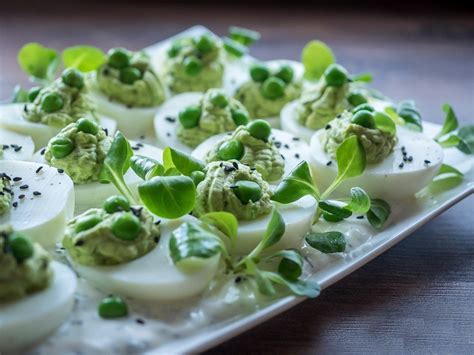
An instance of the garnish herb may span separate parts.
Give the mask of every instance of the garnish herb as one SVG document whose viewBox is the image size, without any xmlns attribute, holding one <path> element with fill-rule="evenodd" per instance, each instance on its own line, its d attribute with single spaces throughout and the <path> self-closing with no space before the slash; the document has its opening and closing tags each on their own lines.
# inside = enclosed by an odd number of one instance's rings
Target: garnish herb
<svg viewBox="0 0 474 355">
<path fill-rule="evenodd" d="M 385 201 L 381 199 L 371 199 L 371 206 L 367 214 L 367 218 L 369 222 L 374 228 L 379 229 L 382 227 L 390 215 L 391 211 L 390 205 Z"/>
<path fill-rule="evenodd" d="M 435 136 L 435 141 L 439 141 L 441 137 L 456 130 L 459 126 L 457 118 L 451 106 L 447 104 L 444 104 L 442 108 L 446 115 L 445 118 L 441 131 Z"/>
<path fill-rule="evenodd" d="M 457 147 L 460 150 L 466 154 L 474 154 L 474 125 L 470 125 L 462 127 L 458 130 L 458 136 L 460 140 Z"/>
<path fill-rule="evenodd" d="M 58 53 L 55 49 L 48 48 L 38 43 L 28 43 L 22 47 L 18 54 L 18 61 L 21 68 L 26 73 L 35 81 L 43 83 L 51 81 L 54 76 L 59 65 L 59 58 Z"/>
<path fill-rule="evenodd" d="M 62 53 L 62 58 L 65 68 L 73 68 L 77 69 L 82 72 L 89 72 L 94 71 L 104 64 L 106 60 L 106 55 L 101 49 L 91 46 L 81 45 L 66 48 Z"/>
<path fill-rule="evenodd" d="M 166 147 L 163 153 L 163 164 L 166 171 L 173 168 L 177 169 L 180 173 L 186 176 L 190 176 L 192 172 L 197 171 L 202 171 L 205 167 L 205 163 L 189 155 L 174 149 L 170 147 Z"/>
<path fill-rule="evenodd" d="M 401 117 L 405 123 L 419 131 L 423 131 L 422 124 L 422 120 L 421 115 L 415 105 L 415 101 L 407 100 L 399 103 L 396 111 L 399 117 Z"/>
<path fill-rule="evenodd" d="M 165 169 L 163 165 L 155 159 L 139 155 L 135 155 L 131 157 L 131 168 L 140 178 L 144 180 L 148 180 L 156 176 L 164 175 Z"/>
<path fill-rule="evenodd" d="M 449 104 L 443 104 L 443 110 L 446 115 L 441 131 L 436 135 L 435 139 L 443 148 L 456 147 L 465 154 L 474 154 L 474 125 L 468 125 L 459 128 L 458 120 L 454 111 Z"/>
<path fill-rule="evenodd" d="M 321 233 L 311 232 L 306 235 L 305 240 L 307 244 L 323 253 L 327 254 L 344 252 L 346 247 L 346 241 L 343 233 L 336 231 L 330 231 Z"/>
<path fill-rule="evenodd" d="M 224 212 L 209 212 L 209 213 L 202 215 L 199 219 L 205 223 L 213 226 L 219 230 L 230 239 L 232 246 L 234 246 L 237 238 L 238 228 L 238 222 L 236 218 L 232 213 Z"/>
<path fill-rule="evenodd" d="M 233 26 L 229 27 L 229 37 L 235 41 L 236 41 L 247 47 L 253 44 L 261 38 L 261 36 L 259 32 L 244 28 L 236 26 Z"/>
<path fill-rule="evenodd" d="M 370 197 L 362 188 L 358 187 L 352 187 L 351 190 L 351 199 L 349 203 L 346 208 L 354 213 L 364 214 L 368 212 L 370 208 L 371 204 Z"/>
<path fill-rule="evenodd" d="M 302 51 L 301 60 L 305 68 L 304 77 L 309 80 L 319 80 L 328 66 L 336 62 L 336 58 L 332 51 L 324 42 L 316 40 L 312 40 L 306 44 Z"/>
<path fill-rule="evenodd" d="M 357 74 L 352 76 L 351 78 L 352 82 L 356 82 L 369 83 L 373 81 L 373 77 L 372 74 L 368 73 L 360 73 L 362 74 Z"/>
<path fill-rule="evenodd" d="M 446 164 L 442 164 L 439 171 L 428 186 L 428 189 L 433 193 L 437 193 L 451 189 L 458 185 L 463 181 L 464 175 L 460 171 L 455 168 L 451 166 Z"/>
<path fill-rule="evenodd" d="M 13 103 L 21 103 L 28 102 L 28 91 L 24 89 L 19 85 L 15 85 L 11 101 Z"/>
</svg>

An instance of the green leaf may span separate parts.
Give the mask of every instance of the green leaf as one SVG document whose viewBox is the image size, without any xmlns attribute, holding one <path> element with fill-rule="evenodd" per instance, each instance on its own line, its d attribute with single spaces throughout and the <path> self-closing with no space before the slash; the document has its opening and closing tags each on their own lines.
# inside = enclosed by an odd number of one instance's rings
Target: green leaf
<svg viewBox="0 0 474 355">
<path fill-rule="evenodd" d="M 321 198 L 326 198 L 338 187 L 340 183 L 349 178 L 359 176 L 365 171 L 366 161 L 365 151 L 357 136 L 350 136 L 339 146 L 336 152 L 336 156 L 338 167 L 338 173 L 335 179 L 323 194 Z"/>
<path fill-rule="evenodd" d="M 305 70 L 304 77 L 309 80 L 319 80 L 328 66 L 336 62 L 336 59 L 332 51 L 324 42 L 317 40 L 312 40 L 306 44 L 302 51 L 301 60 L 304 66 Z"/>
<path fill-rule="evenodd" d="M 454 133 L 450 133 L 450 134 L 445 135 L 438 139 L 438 143 L 444 148 L 456 147 L 458 146 L 460 142 L 460 138 Z"/>
<path fill-rule="evenodd" d="M 469 126 L 464 126 L 459 129 L 457 135 L 460 140 L 457 147 L 460 150 L 466 154 L 474 154 L 474 125 L 467 125 Z"/>
<path fill-rule="evenodd" d="M 197 265 L 196 259 L 208 259 L 216 255 L 222 251 L 222 245 L 219 237 L 211 232 L 203 228 L 197 222 L 185 222 L 172 232 L 169 244 L 170 256 L 175 264 L 188 270 L 190 269 L 189 265 Z"/>
<path fill-rule="evenodd" d="M 303 296 L 311 298 L 317 297 L 320 293 L 320 288 L 319 284 L 313 281 L 291 280 L 287 279 L 280 275 L 276 273 L 270 272 L 264 272 L 265 276 L 269 279 L 275 283 L 285 286 L 293 293 L 299 296 Z"/>
<path fill-rule="evenodd" d="M 140 197 L 144 205 L 154 214 L 161 217 L 173 219 L 178 218 L 192 211 L 195 203 L 195 186 L 191 178 L 184 176 L 157 176 L 141 183 L 138 187 Z"/>
<path fill-rule="evenodd" d="M 388 218 L 391 212 L 390 205 L 385 201 L 381 199 L 371 199 L 371 207 L 367 213 L 367 217 L 369 222 L 374 228 L 379 229 L 382 227 Z"/>
<path fill-rule="evenodd" d="M 435 140 L 437 141 L 443 136 L 457 129 L 458 127 L 458 121 L 456 116 L 452 108 L 449 104 L 444 104 L 442 108 L 446 115 L 445 118 L 441 131 L 436 135 Z"/>
<path fill-rule="evenodd" d="M 35 79 L 41 81 L 51 81 L 59 65 L 59 59 L 57 51 L 53 49 L 45 47 L 38 43 L 28 43 L 21 48 L 18 55 L 18 62 L 23 71 Z"/>
<path fill-rule="evenodd" d="M 372 74 L 368 73 L 360 73 L 362 74 L 353 75 L 351 78 L 353 82 L 361 82 L 368 83 L 372 82 L 373 78 Z"/>
<path fill-rule="evenodd" d="M 231 241 L 233 245 L 234 244 L 238 234 L 238 222 L 236 218 L 232 213 L 224 212 L 210 212 L 205 214 L 200 217 L 200 220 L 206 223 L 215 227 L 228 237 Z"/>
<path fill-rule="evenodd" d="M 92 46 L 82 45 L 77 46 L 69 47 L 65 49 L 62 53 L 62 58 L 65 68 L 69 68 L 69 67 L 77 69 L 82 72 L 89 72 L 97 70 L 101 66 L 106 62 L 106 56 L 104 52 L 100 49 Z"/>
<path fill-rule="evenodd" d="M 223 40 L 223 46 L 226 51 L 227 52 L 232 55 L 238 58 L 239 58 L 246 54 L 248 50 L 248 47 L 230 38 L 224 37 Z"/>
<path fill-rule="evenodd" d="M 345 218 L 338 217 L 340 216 L 336 216 L 328 212 L 324 211 L 323 210 L 322 215 L 323 219 L 328 222 L 335 223 L 342 221 Z"/>
<path fill-rule="evenodd" d="M 254 274 L 258 289 L 263 295 L 270 296 L 275 295 L 276 291 L 271 281 L 267 276 L 267 272 L 264 272 L 256 268 Z"/>
<path fill-rule="evenodd" d="M 310 195 L 317 199 L 319 198 L 319 192 L 313 181 L 308 163 L 306 161 L 302 161 L 284 178 L 276 188 L 271 198 L 274 201 L 285 204 L 296 201 L 305 196 Z"/>
<path fill-rule="evenodd" d="M 235 41 L 236 41 L 248 47 L 260 39 L 261 37 L 259 32 L 244 28 L 236 26 L 232 26 L 230 27 L 229 28 L 229 37 Z"/>
<path fill-rule="evenodd" d="M 24 103 L 28 102 L 28 91 L 23 89 L 20 85 L 16 85 L 14 88 L 13 95 L 11 102 L 14 103 Z"/>
<path fill-rule="evenodd" d="M 415 101 L 407 100 L 399 103 L 397 109 L 397 113 L 405 122 L 407 124 L 415 128 L 416 130 L 421 131 L 423 130 L 422 125 L 422 120 L 421 115 L 415 105 Z"/>
<path fill-rule="evenodd" d="M 331 200 L 321 200 L 323 201 L 319 201 L 318 205 L 320 209 L 339 219 L 344 219 L 350 217 L 352 214 L 352 212 L 344 206 L 340 206 L 342 205 L 337 201 Z"/>
<path fill-rule="evenodd" d="M 380 112 L 375 112 L 374 117 L 376 128 L 383 132 L 393 136 L 396 134 L 396 127 L 395 123 L 388 114 L 387 114 Z"/>
<path fill-rule="evenodd" d="M 352 187 L 351 190 L 351 202 L 345 207 L 354 213 L 358 213 L 363 214 L 367 213 L 370 208 L 371 204 L 370 197 L 362 188 L 358 187 Z"/>
<path fill-rule="evenodd" d="M 152 158 L 147 157 L 139 155 L 135 155 L 131 157 L 131 167 L 137 176 L 144 180 L 148 180 L 152 178 L 152 177 L 164 175 L 165 171 L 164 166 L 158 161 Z"/>
<path fill-rule="evenodd" d="M 278 210 L 275 207 L 272 212 L 271 218 L 264 235 L 262 241 L 260 242 L 262 250 L 263 250 L 277 243 L 281 238 L 285 232 L 286 226 L 282 216 Z"/>
<path fill-rule="evenodd" d="M 340 232 L 334 231 L 318 233 L 320 232 L 311 232 L 306 235 L 305 240 L 307 244 L 325 254 L 344 252 L 346 247 L 346 243 L 345 236 Z"/>
<path fill-rule="evenodd" d="M 304 262 L 302 257 L 300 253 L 296 250 L 283 250 L 274 254 L 270 257 L 271 259 L 276 258 L 281 258 L 278 268 L 278 273 L 286 279 L 291 280 L 296 280 L 302 275 Z"/>
<path fill-rule="evenodd" d="M 195 158 L 190 155 L 174 149 L 170 147 L 166 147 L 163 153 L 163 165 L 166 170 L 170 169 L 174 167 L 183 175 L 190 176 L 192 172 L 197 171 L 201 171 L 205 168 L 205 164 L 200 160 Z"/>
<path fill-rule="evenodd" d="M 112 182 L 119 192 L 127 198 L 131 204 L 135 202 L 133 196 L 124 180 L 124 176 L 130 166 L 130 160 L 133 154 L 133 152 L 128 141 L 120 131 L 117 131 L 114 137 L 114 139 L 104 161 L 99 178 L 102 183 L 108 182 Z"/>
<path fill-rule="evenodd" d="M 463 182 L 464 174 L 455 168 L 451 166 L 446 164 L 442 164 L 439 171 L 432 181 L 428 186 L 429 190 L 433 193 L 437 193 L 445 191 L 453 188 Z"/>
<path fill-rule="evenodd" d="M 384 112 L 389 115 L 394 122 L 398 125 L 403 126 L 401 125 L 405 125 L 405 120 L 401 117 L 398 114 L 395 108 L 391 106 L 388 106 L 384 108 Z"/>
</svg>

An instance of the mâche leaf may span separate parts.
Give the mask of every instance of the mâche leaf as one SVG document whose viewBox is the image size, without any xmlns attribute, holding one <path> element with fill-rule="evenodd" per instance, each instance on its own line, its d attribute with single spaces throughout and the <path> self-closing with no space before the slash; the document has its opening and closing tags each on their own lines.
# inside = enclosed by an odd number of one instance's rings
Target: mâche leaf
<svg viewBox="0 0 474 355">
<path fill-rule="evenodd" d="M 464 177 L 463 173 L 451 166 L 446 164 L 442 164 L 439 171 L 428 186 L 428 189 L 433 193 L 437 193 L 448 190 L 458 185 L 463 181 Z"/>
<path fill-rule="evenodd" d="M 233 39 L 224 36 L 223 41 L 223 46 L 227 53 L 238 58 L 239 58 L 246 54 L 248 50 L 248 47 Z"/>
<path fill-rule="evenodd" d="M 197 171 L 202 171 L 205 167 L 205 163 L 187 154 L 169 147 L 166 147 L 163 153 L 163 163 L 165 170 L 175 167 L 182 175 L 190 176 L 192 172 Z"/>
<path fill-rule="evenodd" d="M 141 183 L 138 187 L 140 197 L 144 205 L 153 213 L 158 216 L 171 219 L 178 218 L 192 211 L 195 201 L 195 186 L 191 178 L 184 176 L 157 176 Z"/>
<path fill-rule="evenodd" d="M 307 244 L 325 254 L 344 252 L 346 247 L 346 243 L 345 236 L 341 232 L 335 231 L 331 231 L 327 232 L 321 232 L 323 233 L 311 232 L 305 236 L 305 240 Z"/>
<path fill-rule="evenodd" d="M 371 206 L 367 214 L 367 218 L 370 224 L 375 228 L 380 229 L 384 224 L 390 215 L 391 211 L 390 205 L 385 201 L 381 199 L 371 199 Z"/>
<path fill-rule="evenodd" d="M 18 62 L 23 71 L 29 75 L 35 80 L 43 82 L 47 82 L 52 80 L 59 65 L 59 57 L 56 50 L 46 47 L 38 43 L 28 43 L 22 47 L 18 54 Z"/>
<path fill-rule="evenodd" d="M 134 155 L 131 159 L 131 167 L 134 172 L 143 180 L 148 180 L 155 176 L 159 176 L 164 175 L 165 171 L 164 166 L 158 161 L 152 158 L 147 157 L 139 155 Z"/>
<path fill-rule="evenodd" d="M 362 188 L 358 187 L 355 187 L 351 188 L 351 200 L 349 204 L 345 207 L 354 213 L 358 213 L 362 214 L 367 213 L 370 208 L 371 203 L 370 202 L 370 198 L 369 196 Z"/>
<path fill-rule="evenodd" d="M 396 127 L 395 123 L 388 114 L 387 114 L 383 112 L 375 112 L 373 117 L 375 122 L 376 128 L 383 132 L 393 136 L 396 134 Z"/>
<path fill-rule="evenodd" d="M 443 148 L 457 147 L 458 146 L 460 142 L 460 138 L 454 133 L 449 133 L 439 138 L 437 141 Z"/>
<path fill-rule="evenodd" d="M 306 44 L 302 51 L 301 60 L 304 66 L 305 70 L 304 77 L 309 80 L 319 80 L 328 66 L 336 62 L 336 59 L 332 51 L 324 42 L 317 40 L 312 40 Z"/>
<path fill-rule="evenodd" d="M 459 129 L 457 135 L 460 141 L 459 142 L 457 146 L 459 150 L 460 150 L 466 154 L 474 154 L 474 125 L 466 125 L 468 126 L 464 126 Z"/>
<path fill-rule="evenodd" d="M 457 129 L 459 124 L 456 116 L 452 108 L 449 104 L 444 104 L 442 108 L 446 115 L 445 118 L 441 131 L 436 135 L 435 140 L 438 140 L 437 141 L 443 136 Z"/>
<path fill-rule="evenodd" d="M 287 279 L 281 275 L 277 273 L 271 272 L 264 272 L 264 276 L 268 279 L 275 283 L 286 287 L 293 293 L 299 296 L 303 296 L 311 298 L 317 297 L 320 293 L 320 288 L 319 284 L 313 281 L 293 280 Z"/>
<path fill-rule="evenodd" d="M 215 227 L 228 237 L 231 241 L 233 245 L 237 238 L 238 226 L 238 222 L 236 218 L 232 213 L 224 212 L 210 212 L 201 216 L 199 219 L 205 223 L 209 224 Z"/>
<path fill-rule="evenodd" d="M 342 203 L 337 202 L 339 201 L 329 200 L 323 200 L 319 201 L 318 205 L 320 209 L 341 220 L 350 217 L 352 214 L 351 210 L 347 209 L 347 207 Z"/>
<path fill-rule="evenodd" d="M 229 28 L 229 37 L 235 41 L 240 43 L 248 47 L 260 39 L 261 37 L 259 32 L 244 28 L 236 26 L 232 26 L 230 27 Z"/>
<path fill-rule="evenodd" d="M 319 198 L 319 192 L 313 181 L 308 163 L 306 161 L 302 161 L 282 180 L 275 190 L 271 198 L 274 201 L 285 204 L 296 201 L 305 196 L 310 195 L 317 199 Z"/>
<path fill-rule="evenodd" d="M 272 255 L 271 258 L 281 258 L 278 268 L 278 273 L 286 279 L 291 280 L 296 280 L 302 275 L 303 269 L 304 260 L 300 253 L 296 250 L 282 250 Z"/>
<path fill-rule="evenodd" d="M 419 131 L 423 131 L 422 124 L 422 119 L 420 113 L 416 107 L 415 102 L 410 100 L 406 100 L 399 103 L 397 109 L 397 113 L 405 122 L 408 125 Z"/>
<path fill-rule="evenodd" d="M 97 70 L 101 65 L 105 63 L 106 59 L 105 53 L 100 49 L 92 46 L 82 45 L 77 46 L 69 47 L 63 50 L 62 54 L 62 58 L 65 68 L 69 68 L 69 67 L 77 69 L 82 72 L 89 72 Z"/>
<path fill-rule="evenodd" d="M 354 82 L 359 82 L 368 83 L 372 82 L 373 78 L 372 74 L 368 73 L 360 73 L 362 74 L 353 75 L 350 79 Z"/>
<path fill-rule="evenodd" d="M 13 94 L 11 102 L 14 103 L 23 103 L 28 102 L 28 91 L 24 89 L 19 85 L 16 85 L 14 88 Z"/>
</svg>

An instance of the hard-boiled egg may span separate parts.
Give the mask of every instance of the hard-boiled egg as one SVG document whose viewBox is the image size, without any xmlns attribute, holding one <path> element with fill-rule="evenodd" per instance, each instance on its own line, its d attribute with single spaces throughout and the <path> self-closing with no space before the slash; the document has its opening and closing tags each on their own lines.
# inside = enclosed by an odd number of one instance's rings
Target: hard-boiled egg
<svg viewBox="0 0 474 355">
<path fill-rule="evenodd" d="M 46 248 L 52 248 L 58 240 L 62 238 L 66 223 L 74 214 L 74 197 L 73 182 L 68 176 L 46 165 L 28 162 L 10 161 L 0 161 L 0 172 L 5 173 L 12 179 L 11 183 L 13 194 L 13 204 L 9 211 L 0 216 L 0 224 L 10 224 L 14 230 L 25 234 Z"/>
<path fill-rule="evenodd" d="M 41 123 L 31 122 L 23 118 L 22 113 L 24 108 L 24 104 L 13 103 L 13 104 L 0 105 L 0 127 L 12 131 L 29 136 L 31 137 L 36 147 L 42 147 L 46 145 L 50 139 L 60 131 L 60 128 L 52 127 Z M 114 134 L 117 125 L 115 121 L 105 116 L 99 115 L 101 128 L 102 127 L 107 130 L 109 134 Z"/>
<path fill-rule="evenodd" d="M 309 159 L 309 148 L 308 144 L 293 135 L 277 129 L 272 129 L 272 134 L 271 138 L 285 160 L 285 169 L 284 176 L 288 174 L 300 161 Z M 193 156 L 204 161 L 206 154 L 214 148 L 216 144 L 226 136 L 226 133 L 222 134 L 216 135 L 209 138 L 198 146 L 192 153 Z"/>
<path fill-rule="evenodd" d="M 169 242 L 172 232 L 182 223 L 188 221 L 197 221 L 193 216 L 185 216 L 180 219 L 163 221 L 160 226 L 161 232 L 160 240 L 157 246 L 147 254 L 130 262 L 114 266 L 84 266 L 72 261 L 73 265 L 77 272 L 100 290 L 144 300 L 175 300 L 187 298 L 198 294 L 205 290 L 218 270 L 220 255 L 205 259 L 196 270 L 185 272 L 176 267 L 171 258 L 169 248 Z"/>
<path fill-rule="evenodd" d="M 4 129 L 0 128 L 0 145 L 3 145 L 3 154 L 0 154 L 0 160 L 12 160 L 27 161 L 31 160 L 34 152 L 34 145 L 33 141 L 31 137 Z"/>
<path fill-rule="evenodd" d="M 118 193 L 114 185 L 110 183 L 106 184 L 103 184 L 99 182 L 90 182 L 92 183 L 80 184 L 74 184 L 75 200 L 75 215 L 79 214 L 91 208 L 101 207 L 106 198 Z M 137 143 L 131 140 L 130 142 L 135 154 L 150 157 L 162 162 L 162 150 L 153 146 L 147 144 Z M 134 173 L 132 169 L 129 169 L 124 177 L 125 181 L 136 198 L 138 198 L 138 184 L 143 180 Z M 34 154 L 34 160 L 43 164 L 48 164 L 43 155 L 44 149 L 42 149 Z"/>
<path fill-rule="evenodd" d="M 46 289 L 36 292 L 16 301 L 0 304 L 0 352 L 5 351 L 18 351 L 32 345 L 32 344 L 41 340 L 47 336 L 60 326 L 67 318 L 73 307 L 74 301 L 74 294 L 77 282 L 75 274 L 65 265 L 52 261 L 51 266 L 54 274 L 52 282 Z"/>
<path fill-rule="evenodd" d="M 158 110 L 154 119 L 154 124 L 155 132 L 159 146 L 163 148 L 169 146 L 186 153 L 190 153 L 194 149 L 186 145 L 179 140 L 177 136 L 178 115 L 181 110 L 190 105 L 197 105 L 204 94 L 193 92 L 191 93 L 183 93 L 175 96 L 166 101 Z"/>
<path fill-rule="evenodd" d="M 412 196 L 428 184 L 438 171 L 443 161 L 443 149 L 432 139 L 421 133 L 415 132 L 403 127 L 397 127 L 398 140 L 393 152 L 380 163 L 367 165 L 365 171 L 361 176 L 349 179 L 343 182 L 335 192 L 335 195 L 346 195 L 350 192 L 350 188 L 356 186 L 363 188 L 372 198 L 401 199 Z M 337 172 L 337 162 L 327 155 L 321 143 L 320 137 L 322 130 L 315 133 L 311 139 L 310 146 L 310 161 L 315 179 L 322 191 L 335 179 Z M 403 156 L 405 150 L 407 159 L 412 160 L 404 162 Z"/>
</svg>

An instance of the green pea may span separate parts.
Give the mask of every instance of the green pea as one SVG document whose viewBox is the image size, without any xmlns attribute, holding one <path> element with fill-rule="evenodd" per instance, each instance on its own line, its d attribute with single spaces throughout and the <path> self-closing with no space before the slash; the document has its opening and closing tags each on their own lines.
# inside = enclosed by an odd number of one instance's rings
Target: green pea
<svg viewBox="0 0 474 355">
<path fill-rule="evenodd" d="M 84 86 L 84 78 L 81 72 L 76 69 L 72 68 L 67 68 L 63 73 L 61 78 L 62 78 L 63 83 L 71 87 L 74 87 L 80 89 Z"/>
<path fill-rule="evenodd" d="M 325 70 L 324 74 L 326 83 L 329 86 L 339 87 L 343 85 L 347 82 L 348 78 L 348 73 L 346 69 L 340 65 L 336 64 L 332 64 Z"/>
<path fill-rule="evenodd" d="M 122 69 L 121 68 L 119 78 L 122 83 L 126 84 L 131 85 L 136 81 L 141 79 L 142 75 L 141 71 L 137 68 L 133 67 L 127 67 Z"/>
<path fill-rule="evenodd" d="M 98 307 L 98 312 L 100 317 L 105 318 L 113 318 L 124 317 L 128 315 L 128 307 L 126 303 L 122 298 L 118 296 L 111 295 L 101 300 Z"/>
<path fill-rule="evenodd" d="M 114 48 L 109 50 L 108 55 L 108 64 L 112 67 L 118 69 L 122 69 L 128 67 L 130 62 L 130 56 L 129 51 L 123 48 Z"/>
<path fill-rule="evenodd" d="M 185 68 L 185 73 L 190 76 L 195 76 L 199 74 L 202 71 L 203 65 L 201 60 L 195 56 L 190 56 L 185 58 L 183 63 Z"/>
<path fill-rule="evenodd" d="M 251 136 L 255 138 L 260 139 L 264 141 L 268 141 L 272 131 L 270 124 L 266 121 L 262 119 L 258 119 L 248 123 L 247 128 Z"/>
<path fill-rule="evenodd" d="M 90 119 L 84 118 L 80 118 L 77 122 L 76 120 L 76 124 L 78 131 L 94 135 L 98 134 L 99 128 L 98 124 L 94 121 Z"/>
<path fill-rule="evenodd" d="M 237 126 L 244 125 L 245 125 L 249 122 L 249 118 L 246 112 L 245 112 L 241 110 L 232 110 L 231 112 L 232 118 L 234 122 Z"/>
<path fill-rule="evenodd" d="M 196 186 L 205 179 L 205 173 L 201 171 L 193 171 L 190 176 L 193 181 L 195 186 Z"/>
<path fill-rule="evenodd" d="M 226 96 L 224 94 L 220 93 L 215 93 L 211 98 L 210 100 L 213 105 L 220 108 L 225 108 L 228 104 L 228 100 Z"/>
<path fill-rule="evenodd" d="M 102 219 L 97 215 L 91 215 L 83 217 L 82 217 L 77 220 L 75 226 L 75 233 L 79 233 L 83 231 L 88 230 L 94 227 L 102 221 Z"/>
<path fill-rule="evenodd" d="M 361 110 L 359 111 L 353 115 L 351 122 L 367 128 L 371 129 L 375 128 L 375 122 L 374 117 L 372 112 L 365 110 Z"/>
<path fill-rule="evenodd" d="M 366 103 L 359 105 L 355 107 L 352 111 L 354 114 L 359 111 L 364 110 L 368 111 L 373 112 L 375 111 L 373 107 L 370 105 Z"/>
<path fill-rule="evenodd" d="M 218 152 L 219 159 L 224 160 L 233 160 L 231 159 L 239 160 L 242 158 L 244 151 L 244 147 L 243 145 L 240 141 L 233 139 L 224 143 L 219 147 Z"/>
<path fill-rule="evenodd" d="M 354 107 L 356 107 L 365 103 L 367 103 L 367 99 L 361 94 L 356 92 L 353 92 L 348 96 L 348 100 L 350 104 Z"/>
<path fill-rule="evenodd" d="M 55 93 L 50 93 L 42 97 L 41 102 L 41 109 L 45 112 L 50 113 L 55 112 L 63 108 L 64 104 L 63 98 L 59 94 Z"/>
<path fill-rule="evenodd" d="M 50 142 L 50 148 L 51 152 L 54 157 L 54 158 L 59 159 L 63 158 L 69 155 L 74 149 L 74 144 L 69 138 L 60 136 L 53 138 Z"/>
<path fill-rule="evenodd" d="M 200 37 L 199 38 L 195 43 L 195 46 L 197 50 L 203 54 L 206 54 L 210 52 L 215 48 L 215 44 L 214 42 L 209 35 L 205 34 Z"/>
<path fill-rule="evenodd" d="M 112 232 L 117 238 L 122 240 L 129 241 L 133 240 L 137 238 L 141 230 L 140 220 L 135 216 L 129 213 L 123 213 L 116 218 L 112 224 L 111 228 Z"/>
<path fill-rule="evenodd" d="M 275 75 L 277 77 L 281 79 L 286 83 L 288 84 L 289 83 L 293 80 L 294 74 L 293 68 L 290 66 L 286 64 L 284 66 L 283 64 Z"/>
<path fill-rule="evenodd" d="M 286 83 L 282 80 L 280 78 L 274 77 L 270 77 L 264 81 L 262 85 L 262 95 L 267 99 L 273 100 L 282 97 L 284 94 Z"/>
<path fill-rule="evenodd" d="M 111 196 L 106 199 L 103 205 L 103 208 L 107 213 L 112 214 L 119 211 L 129 211 L 130 209 L 130 204 L 128 200 L 123 196 L 119 195 L 114 195 L 116 196 Z"/>
<path fill-rule="evenodd" d="M 196 127 L 199 123 L 199 121 L 201 114 L 201 110 L 199 106 L 188 106 L 183 110 L 179 112 L 178 118 L 180 122 L 183 127 L 188 129 Z"/>
<path fill-rule="evenodd" d="M 253 81 L 258 82 L 262 82 L 266 80 L 270 75 L 270 71 L 269 70 L 265 65 L 261 64 L 255 64 L 251 66 L 250 71 L 250 75 Z"/>
<path fill-rule="evenodd" d="M 177 42 L 174 42 L 170 48 L 169 48 L 167 53 L 170 58 L 173 58 L 177 56 L 181 50 L 182 46 L 180 42 L 179 41 L 175 41 Z"/>
<path fill-rule="evenodd" d="M 9 236 L 8 243 L 14 257 L 19 263 L 33 256 L 34 252 L 34 247 L 32 242 L 27 237 L 20 233 L 14 232 Z"/>
<path fill-rule="evenodd" d="M 239 200 L 245 205 L 252 201 L 255 202 L 259 200 L 262 196 L 262 191 L 260 186 L 256 182 L 244 180 L 236 182 L 232 189 L 232 190 Z"/>
<path fill-rule="evenodd" d="M 29 102 L 33 102 L 36 98 L 40 92 L 41 91 L 41 87 L 32 87 L 28 92 L 28 100 Z"/>
</svg>

